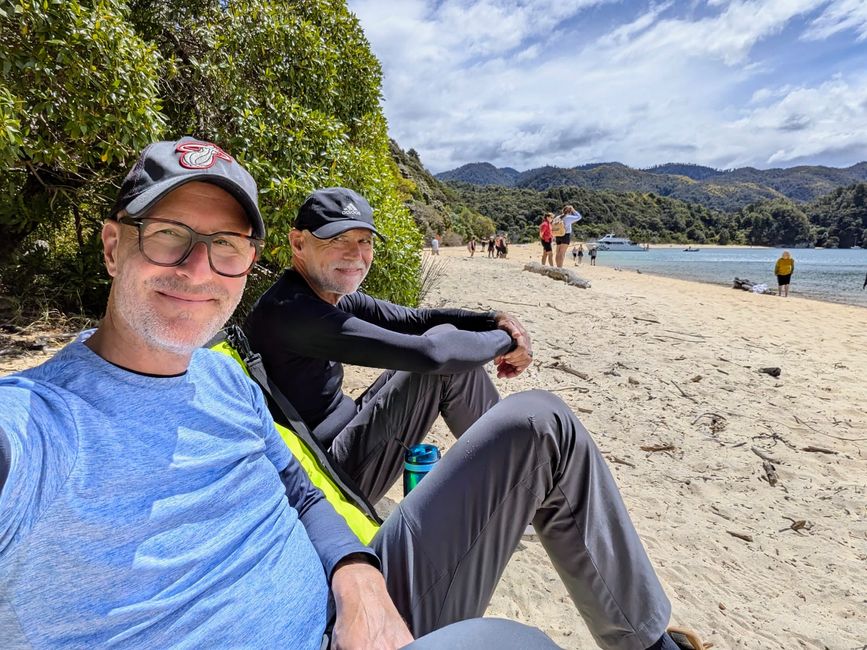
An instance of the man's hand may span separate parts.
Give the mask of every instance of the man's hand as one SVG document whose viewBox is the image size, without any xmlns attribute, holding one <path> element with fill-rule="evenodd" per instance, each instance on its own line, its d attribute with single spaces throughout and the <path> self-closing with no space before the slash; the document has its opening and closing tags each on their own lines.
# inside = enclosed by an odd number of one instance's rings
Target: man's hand
<svg viewBox="0 0 867 650">
<path fill-rule="evenodd" d="M 339 563 L 333 574 L 331 584 L 336 606 L 336 619 L 331 646 L 337 650 L 395 650 L 412 642 L 413 638 L 407 626 L 396 609 L 386 589 L 384 578 L 379 571 L 364 560 L 350 556 Z"/>
<path fill-rule="evenodd" d="M 533 357 L 531 340 L 529 334 L 522 324 L 512 315 L 505 312 L 496 312 L 495 319 L 497 327 L 509 333 L 516 342 L 516 347 L 511 352 L 493 359 L 497 369 L 497 377 L 502 378 L 511 378 L 515 377 L 525 370 L 532 362 Z"/>
</svg>

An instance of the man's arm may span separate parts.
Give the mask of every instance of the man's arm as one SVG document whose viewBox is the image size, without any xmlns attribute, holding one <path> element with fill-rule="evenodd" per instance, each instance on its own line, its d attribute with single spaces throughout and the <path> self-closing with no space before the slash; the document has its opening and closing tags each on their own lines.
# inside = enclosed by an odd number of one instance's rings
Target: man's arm
<svg viewBox="0 0 867 650">
<path fill-rule="evenodd" d="M 477 312 L 461 309 L 412 309 L 370 297 L 359 291 L 341 300 L 339 307 L 366 321 L 392 331 L 420 334 L 437 325 L 450 324 L 460 330 L 475 331 L 489 331 L 499 329 L 506 331 L 513 339 L 512 348 L 508 354 L 495 357 L 499 377 L 511 378 L 519 374 L 528 367 L 532 360 L 532 348 L 529 334 L 516 317 L 505 312 Z"/>
<path fill-rule="evenodd" d="M 332 587 L 337 613 L 332 639 L 332 646 L 338 650 L 380 648 L 394 649 L 401 648 L 413 641 L 410 631 L 391 600 L 382 574 L 363 559 L 350 557 L 339 564 L 332 579 Z"/>
<path fill-rule="evenodd" d="M 496 312 L 480 312 L 457 308 L 441 309 L 411 308 L 374 298 L 362 292 L 356 292 L 343 298 L 338 304 L 339 308 L 377 326 L 396 332 L 419 335 L 438 325 L 449 324 L 461 330 L 480 332 L 498 328 L 495 322 Z"/>
<path fill-rule="evenodd" d="M 335 599 L 336 615 L 332 646 L 339 650 L 363 650 L 369 648 L 399 648 L 411 642 L 413 638 L 387 591 L 379 560 L 372 550 L 362 544 L 325 498 L 321 491 L 314 487 L 300 464 L 293 459 L 280 474 L 289 502 L 297 511 L 311 541 L 321 559 Z"/>
<path fill-rule="evenodd" d="M 248 323 L 250 338 L 259 351 L 267 355 L 270 349 L 286 351 L 302 356 L 343 362 L 358 365 L 426 373 L 447 373 L 468 371 L 510 351 L 515 344 L 507 332 L 489 327 L 489 331 L 443 330 L 424 335 L 406 334 L 382 327 L 312 297 L 302 297 L 290 301 L 263 306 L 251 313 Z"/>
<path fill-rule="evenodd" d="M 312 484 L 303 468 L 293 457 L 287 466 L 279 474 L 285 489 L 289 504 L 296 509 L 309 537 L 321 560 L 328 579 L 331 580 L 337 566 L 346 556 L 357 555 L 365 557 L 374 567 L 379 567 L 379 560 L 372 550 L 362 544 L 343 519 L 334 509 L 321 492 Z"/>
</svg>

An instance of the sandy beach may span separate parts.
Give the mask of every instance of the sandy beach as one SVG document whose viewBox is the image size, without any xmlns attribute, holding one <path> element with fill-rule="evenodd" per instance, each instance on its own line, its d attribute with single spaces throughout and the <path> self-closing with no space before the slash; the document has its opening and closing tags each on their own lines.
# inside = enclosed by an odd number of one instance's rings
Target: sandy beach
<svg viewBox="0 0 867 650">
<path fill-rule="evenodd" d="M 444 273 L 440 285 L 426 298 L 426 305 L 508 310 L 520 317 L 534 338 L 535 365 L 514 380 L 497 380 L 501 395 L 532 388 L 552 389 L 577 412 L 608 459 L 638 529 L 673 604 L 672 622 L 697 629 L 714 648 L 855 650 L 867 644 L 867 394 L 867 310 L 792 297 L 781 298 L 597 266 L 575 269 L 593 284 L 587 291 L 523 270 L 523 263 L 540 255 L 538 245 L 510 246 L 510 259 L 470 258 L 464 248 L 443 249 Z M 498 588 L 488 613 L 540 626 L 565 648 L 596 648 L 538 541 L 525 538 Z M 440 420 L 431 437 L 443 447 L 450 445 L 451 435 Z M 775 461 L 776 486 L 769 485 L 759 452 Z M 370 381 L 371 370 L 357 370 L 352 376 L 356 389 Z M 778 379 L 758 371 L 764 367 L 780 367 Z M 642 451 L 653 446 L 674 447 L 666 451 Z M 569 370 L 590 375 L 586 381 Z"/>
<path fill-rule="evenodd" d="M 538 258 L 538 245 L 511 246 L 509 259 L 469 258 L 464 248 L 442 249 L 442 281 L 426 298 L 426 305 L 508 310 L 522 319 L 534 338 L 535 363 L 528 371 L 514 380 L 497 380 L 502 395 L 535 387 L 554 391 L 576 410 L 609 461 L 637 527 L 673 603 L 673 622 L 696 629 L 716 648 L 853 650 L 867 645 L 867 392 L 867 310 L 791 297 L 785 299 L 585 264 L 577 272 L 593 283 L 587 291 L 521 269 L 526 261 Z M 504 576 L 487 613 L 540 626 L 565 648 L 595 647 L 538 541 L 525 537 Z M 68 339 L 49 337 L 45 351 L 0 357 L 1 374 L 41 362 Z M 359 391 L 376 373 L 368 368 L 348 371 L 348 388 Z M 440 420 L 430 436 L 445 449 L 451 436 Z M 763 458 L 772 458 L 777 484 L 769 484 Z M 780 367 L 778 378 L 758 371 L 766 367 Z M 399 499 L 399 485 L 388 496 Z"/>
</svg>

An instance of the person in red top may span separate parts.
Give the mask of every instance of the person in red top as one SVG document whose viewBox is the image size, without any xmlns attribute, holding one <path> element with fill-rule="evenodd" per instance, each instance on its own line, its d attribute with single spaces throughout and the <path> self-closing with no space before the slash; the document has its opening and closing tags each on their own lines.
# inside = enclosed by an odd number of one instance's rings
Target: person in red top
<svg viewBox="0 0 867 650">
<path fill-rule="evenodd" d="M 553 238 L 551 226 L 551 221 L 553 217 L 553 213 L 548 213 L 544 215 L 542 223 L 540 225 L 539 233 L 543 249 L 542 260 L 543 266 L 546 262 L 546 258 L 549 266 L 553 266 L 552 242 Z"/>
</svg>

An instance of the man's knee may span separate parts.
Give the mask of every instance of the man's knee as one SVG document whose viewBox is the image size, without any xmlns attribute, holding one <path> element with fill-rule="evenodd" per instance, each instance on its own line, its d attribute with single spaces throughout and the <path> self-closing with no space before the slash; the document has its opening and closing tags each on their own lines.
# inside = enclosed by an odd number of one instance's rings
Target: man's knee
<svg viewBox="0 0 867 650">
<path fill-rule="evenodd" d="M 502 408 L 518 421 L 528 423 L 528 427 L 517 426 L 508 428 L 510 432 L 522 435 L 527 432 L 537 436 L 554 436 L 560 444 L 568 439 L 570 445 L 582 446 L 591 442 L 590 435 L 566 403 L 556 395 L 548 391 L 536 389 L 510 395 L 501 402 Z"/>
</svg>

